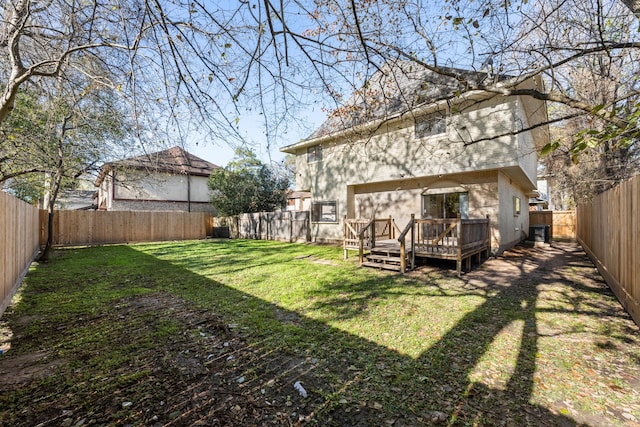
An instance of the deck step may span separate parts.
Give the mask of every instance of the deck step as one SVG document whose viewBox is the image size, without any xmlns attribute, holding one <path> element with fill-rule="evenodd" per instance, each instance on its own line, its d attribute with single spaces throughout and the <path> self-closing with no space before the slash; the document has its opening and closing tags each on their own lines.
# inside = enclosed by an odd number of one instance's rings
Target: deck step
<svg viewBox="0 0 640 427">
<path fill-rule="evenodd" d="M 397 250 L 384 248 L 382 249 L 374 248 L 370 250 L 370 254 L 375 255 L 392 256 L 399 257 L 401 251 Z M 408 250 L 406 252 L 406 256 L 410 256 L 411 252 L 412 251 Z"/>
<path fill-rule="evenodd" d="M 391 262 L 400 263 L 401 259 L 399 256 L 394 256 L 378 254 L 370 254 L 365 257 L 369 260 L 379 261 L 386 262 Z"/>
<path fill-rule="evenodd" d="M 363 262 L 362 265 L 368 267 L 384 269 L 388 270 L 401 271 L 401 266 L 397 264 L 389 264 L 378 262 Z"/>
</svg>

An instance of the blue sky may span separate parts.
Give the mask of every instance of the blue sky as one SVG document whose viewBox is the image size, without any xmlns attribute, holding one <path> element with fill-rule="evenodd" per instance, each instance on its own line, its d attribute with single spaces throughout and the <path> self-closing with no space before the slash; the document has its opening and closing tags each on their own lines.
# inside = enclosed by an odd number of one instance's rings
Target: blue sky
<svg viewBox="0 0 640 427">
<path fill-rule="evenodd" d="M 284 159 L 284 154 L 279 151 L 282 146 L 292 144 L 306 137 L 325 120 L 326 114 L 319 107 L 314 110 L 308 110 L 298 114 L 298 120 L 307 125 L 302 127 L 294 123 L 289 127 L 287 134 L 279 137 L 268 146 L 267 139 L 264 133 L 264 129 L 259 116 L 248 114 L 240 118 L 238 125 L 241 135 L 264 163 L 279 162 Z M 186 141 L 184 147 L 188 152 L 220 166 L 226 166 L 233 156 L 234 148 L 222 141 L 202 142 L 202 136 L 193 135 L 193 139 Z M 200 140 L 196 145 L 193 140 Z"/>
</svg>

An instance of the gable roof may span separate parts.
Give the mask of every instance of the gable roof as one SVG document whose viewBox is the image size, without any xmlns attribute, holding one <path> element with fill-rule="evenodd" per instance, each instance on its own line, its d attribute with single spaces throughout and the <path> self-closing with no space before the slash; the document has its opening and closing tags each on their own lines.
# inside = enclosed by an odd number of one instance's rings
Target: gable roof
<svg viewBox="0 0 640 427">
<path fill-rule="evenodd" d="M 343 106 L 336 109 L 319 128 L 314 131 L 306 140 L 311 140 L 360 125 L 367 122 L 391 117 L 414 109 L 425 104 L 429 104 L 451 98 L 464 91 L 468 90 L 462 81 L 454 77 L 437 73 L 410 61 L 399 61 L 384 66 L 371 77 L 362 88 L 355 91 Z M 444 72 L 456 75 L 469 82 L 482 83 L 488 78 L 494 77 L 487 73 L 451 68 L 442 68 Z M 506 77 L 499 76 L 500 81 Z"/>
<path fill-rule="evenodd" d="M 174 174 L 187 174 L 197 176 L 209 176 L 216 169 L 221 168 L 184 150 L 180 146 L 175 146 L 166 150 L 129 158 L 119 161 L 107 163 L 103 166 L 94 186 L 99 186 L 107 172 L 115 168 L 143 169 L 155 172 Z"/>
</svg>

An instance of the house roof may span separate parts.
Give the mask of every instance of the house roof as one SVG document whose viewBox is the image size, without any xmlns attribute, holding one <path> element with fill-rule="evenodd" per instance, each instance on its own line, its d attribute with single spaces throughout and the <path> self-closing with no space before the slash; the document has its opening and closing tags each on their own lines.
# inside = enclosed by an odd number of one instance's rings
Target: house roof
<svg viewBox="0 0 640 427">
<path fill-rule="evenodd" d="M 303 141 L 284 147 L 281 151 L 288 152 L 295 147 L 313 145 L 312 142 L 362 125 L 396 117 L 424 106 L 433 104 L 450 99 L 458 94 L 468 92 L 465 82 L 481 84 L 491 77 L 500 81 L 508 79 L 508 76 L 492 75 L 488 73 L 452 68 L 440 68 L 446 73 L 451 75 L 439 74 L 411 61 L 398 61 L 384 66 L 371 77 L 362 88 L 356 90 L 344 104 L 331 113 L 325 122 Z"/>
<path fill-rule="evenodd" d="M 150 171 L 167 173 L 172 174 L 186 174 L 198 176 L 209 176 L 215 169 L 219 169 L 220 167 L 196 156 L 177 146 L 165 150 L 125 159 L 120 161 L 107 163 L 103 166 L 95 183 L 96 187 L 100 185 L 106 173 L 115 168 L 145 169 Z"/>
<path fill-rule="evenodd" d="M 311 192 L 309 191 L 294 191 L 292 190 L 287 193 L 287 199 L 306 198 L 310 198 L 311 196 Z"/>
<path fill-rule="evenodd" d="M 622 1 L 636 16 L 640 17 L 640 0 L 622 0 Z"/>
</svg>

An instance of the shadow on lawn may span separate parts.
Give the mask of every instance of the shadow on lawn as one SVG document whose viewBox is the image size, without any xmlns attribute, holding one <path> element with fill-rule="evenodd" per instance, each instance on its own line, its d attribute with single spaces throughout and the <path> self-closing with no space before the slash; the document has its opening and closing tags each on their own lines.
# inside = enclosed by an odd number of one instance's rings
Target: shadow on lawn
<svg viewBox="0 0 640 427">
<path fill-rule="evenodd" d="M 514 422 L 520 425 L 576 425 L 575 421 L 563 415 L 551 412 L 547 408 L 529 403 L 533 392 L 538 332 L 536 322 L 537 284 L 528 280 L 531 270 L 567 265 L 576 262 L 574 254 L 563 250 L 557 250 L 536 260 L 515 257 L 511 269 L 492 275 L 491 280 L 478 283 L 473 273 L 467 275 L 460 290 L 424 288 L 424 283 L 415 278 L 405 279 L 405 286 L 412 288 L 410 294 L 423 292 L 447 298 L 455 298 L 464 295 L 482 296 L 487 300 L 463 318 L 437 342 L 415 360 L 410 360 L 396 352 L 333 329 L 318 334 L 317 329 L 325 330 L 327 326 L 310 319 L 304 319 L 303 326 L 312 340 L 324 334 L 330 342 L 349 343 L 346 347 L 331 347 L 334 360 L 329 364 L 344 371 L 334 373 L 337 377 L 348 375 L 342 380 L 352 389 L 360 389 L 358 393 L 364 401 L 386 400 L 389 408 L 396 408 L 384 417 L 403 420 L 409 425 L 415 422 L 426 423 L 462 423 L 499 424 L 503 422 Z M 469 379 L 472 372 L 498 334 L 519 320 L 522 324 L 521 339 L 515 367 L 505 389 L 493 389 Z M 354 317 L 366 309 L 369 300 L 382 297 L 388 292 L 397 293 L 397 276 L 385 276 L 342 285 L 338 280 L 328 285 L 328 294 L 338 295 L 315 306 L 333 314 L 330 319 L 337 320 Z M 328 419 L 318 415 L 321 425 L 330 420 L 338 420 L 337 425 L 369 425 L 379 423 L 381 415 L 362 406 L 349 410 L 344 404 L 326 408 Z M 306 349 L 328 348 L 326 343 L 303 340 L 297 344 Z M 406 365 L 402 375 L 385 368 L 399 360 L 400 365 Z M 281 319 L 299 319 L 298 314 L 276 315 Z M 557 273 L 552 279 L 569 282 L 567 278 Z M 350 356 L 352 351 L 365 352 L 356 358 Z M 376 369 L 379 379 L 371 381 L 371 375 L 376 375 Z M 283 312 L 281 308 L 271 308 L 275 312 Z M 398 413 L 397 408 L 402 408 L 406 413 Z M 356 372 L 349 377 L 349 369 Z"/>
<path fill-rule="evenodd" d="M 486 300 L 465 316 L 436 343 L 414 359 L 229 287 L 188 270 L 203 263 L 187 255 L 175 263 L 161 262 L 154 256 L 127 247 L 107 248 L 86 250 L 117 251 L 136 265 L 154 265 L 159 278 L 156 282 L 145 282 L 145 289 L 163 296 L 163 302 L 152 308 L 161 317 L 180 318 L 179 313 L 205 316 L 215 313 L 229 323 L 238 322 L 242 327 L 223 334 L 231 349 L 193 347 L 192 352 L 170 348 L 159 349 L 164 358 L 160 367 L 148 360 L 144 366 L 150 382 L 157 382 L 157 393 L 147 409 L 138 407 L 136 412 L 123 418 L 106 395 L 101 397 L 107 407 L 68 407 L 69 393 L 55 393 L 56 376 L 48 377 L 49 394 L 43 398 L 48 410 L 57 408 L 92 417 L 91 413 L 115 414 L 102 419 L 109 423 L 161 423 L 165 425 L 289 425 L 300 423 L 323 425 L 463 425 L 470 424 L 501 425 L 577 425 L 573 419 L 531 403 L 540 331 L 536 322 L 538 284 L 528 280 L 533 268 L 550 268 L 551 279 L 574 283 L 552 267 L 575 263 L 575 255 L 568 250 L 556 249 L 535 260 L 514 256 L 509 269 L 492 275 L 488 282 L 478 271 L 467 274 L 457 290 L 428 288 L 416 277 L 401 280 L 413 291 L 449 298 L 464 295 L 482 296 Z M 515 369 L 504 389 L 493 389 L 468 378 L 497 335 L 515 322 L 523 324 Z M 344 318 L 344 301 L 358 299 L 359 310 L 364 309 L 367 300 L 393 291 L 395 276 L 382 276 L 370 281 L 370 277 L 353 287 L 333 282 L 331 290 L 341 297 L 326 302 L 324 308 L 336 319 Z M 89 384 L 78 384 L 72 392 L 92 396 L 96 404 L 101 401 Z M 296 249 L 268 248 L 264 255 L 288 253 L 295 260 Z M 134 354 L 122 363 L 132 368 L 148 354 Z M 300 380 L 310 394 L 306 399 L 301 398 L 292 386 Z M 188 330 L 178 329 L 175 340 L 185 346 L 193 345 L 184 338 Z M 254 268 L 262 264 L 251 256 L 251 244 L 243 254 Z M 115 269 L 109 263 L 96 259 L 96 268 Z M 190 366 L 191 374 L 187 376 L 175 369 Z M 161 257 L 166 249 L 145 250 Z M 166 297 L 190 302 L 172 305 Z M 115 313 L 120 322 L 129 321 L 123 313 Z M 28 288 L 22 302 L 28 304 Z M 585 301 L 575 301 L 576 306 L 583 307 Z M 243 250 L 240 242 L 230 246 Z M 210 362 L 207 352 L 217 355 Z M 28 406 L 31 396 L 22 396 Z M 160 385 L 162 378 L 173 384 Z M 345 315 L 356 316 L 358 309 Z M 47 421 L 37 417 L 31 421 Z M 601 292 L 596 288 L 586 291 Z"/>
</svg>

